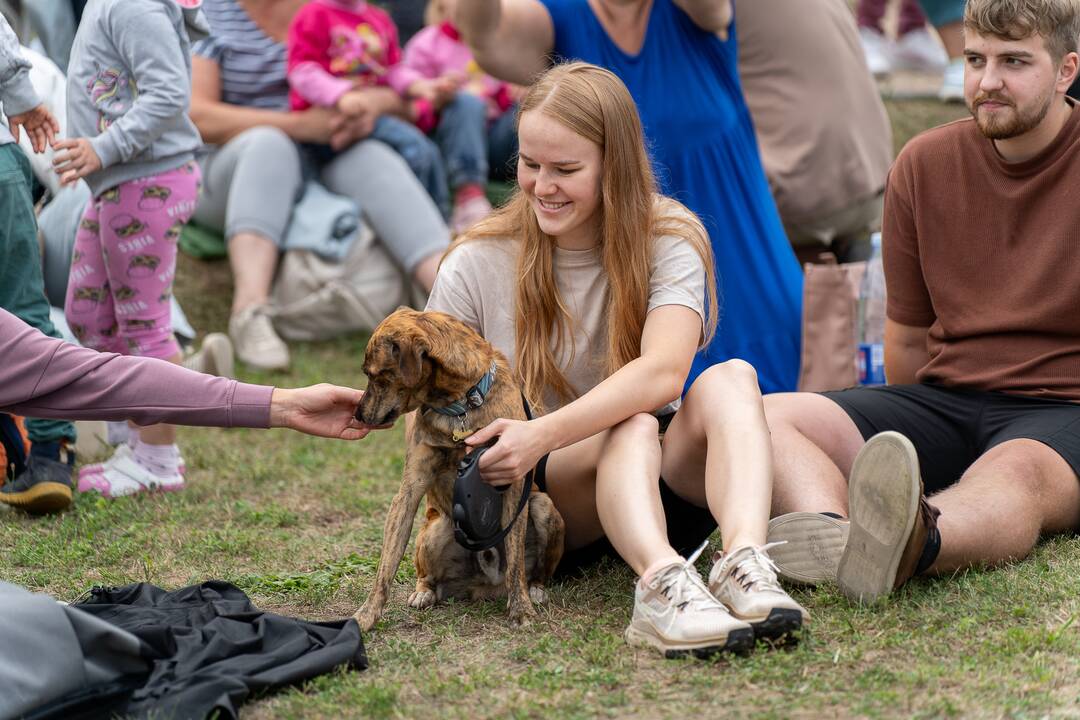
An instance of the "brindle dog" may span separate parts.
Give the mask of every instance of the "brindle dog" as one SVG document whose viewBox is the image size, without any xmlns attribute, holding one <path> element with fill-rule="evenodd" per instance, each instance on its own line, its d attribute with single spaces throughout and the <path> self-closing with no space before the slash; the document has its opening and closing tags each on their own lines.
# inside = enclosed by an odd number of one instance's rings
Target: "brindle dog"
<svg viewBox="0 0 1080 720">
<path fill-rule="evenodd" d="M 469 552 L 454 541 L 452 525 L 452 493 L 458 464 L 467 450 L 459 438 L 500 418 L 525 420 L 521 393 L 510 371 L 506 358 L 471 328 L 447 314 L 400 308 L 379 324 L 368 341 L 363 368 L 369 382 L 357 413 L 358 420 L 373 426 L 392 424 L 400 415 L 418 409 L 408 444 L 402 483 L 391 504 L 384 527 L 384 541 L 375 583 L 367 600 L 355 616 L 362 629 L 370 630 L 384 609 L 391 582 L 405 551 L 420 500 L 426 494 L 428 510 L 416 542 L 417 587 L 408 600 L 411 607 L 424 608 L 448 597 L 488 598 L 508 594 L 508 615 L 515 624 L 525 624 L 535 613 L 532 601 L 543 602 L 543 585 L 550 579 L 563 553 L 564 522 L 548 496 L 534 488 L 527 504 L 502 543 L 482 553 Z M 436 413 L 431 408 L 446 407 L 461 399 L 485 375 L 494 360 L 495 378 L 480 407 L 471 407 L 464 416 L 454 417 Z M 522 478 L 509 487 L 503 504 L 502 527 L 512 520 L 524 483 Z"/>
</svg>

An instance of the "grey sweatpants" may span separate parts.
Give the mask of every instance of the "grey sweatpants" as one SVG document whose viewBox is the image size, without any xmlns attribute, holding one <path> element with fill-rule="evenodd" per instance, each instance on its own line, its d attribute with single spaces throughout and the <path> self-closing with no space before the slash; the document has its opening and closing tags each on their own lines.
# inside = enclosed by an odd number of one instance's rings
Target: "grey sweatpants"
<svg viewBox="0 0 1080 720">
<path fill-rule="evenodd" d="M 203 192 L 193 219 L 198 223 L 221 229 L 227 238 L 242 232 L 252 232 L 267 238 L 281 248 L 292 209 L 301 191 L 303 182 L 299 149 L 284 132 L 272 127 L 256 127 L 243 132 L 202 160 Z M 401 157 L 384 144 L 373 140 L 362 140 L 340 153 L 322 169 L 320 180 L 330 191 L 354 199 L 360 206 L 375 235 L 401 267 L 410 272 L 426 257 L 448 247 L 449 231 L 434 203 Z"/>
</svg>

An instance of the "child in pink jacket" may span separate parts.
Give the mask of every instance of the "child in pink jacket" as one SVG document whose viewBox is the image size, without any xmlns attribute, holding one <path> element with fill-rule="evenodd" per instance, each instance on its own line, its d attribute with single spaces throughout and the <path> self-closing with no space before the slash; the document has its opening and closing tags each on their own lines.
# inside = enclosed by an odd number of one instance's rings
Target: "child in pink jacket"
<svg viewBox="0 0 1080 720">
<path fill-rule="evenodd" d="M 432 124 L 436 107 L 431 100 L 449 96 L 447 90 L 437 91 L 446 83 L 432 82 L 403 74 L 396 27 L 387 13 L 363 0 L 311 0 L 298 11 L 289 27 L 287 69 L 290 88 L 290 109 L 298 111 L 314 106 L 334 108 L 347 115 L 358 116 L 371 111 L 364 94 L 369 87 L 389 86 L 403 96 L 415 98 L 410 107 L 416 122 Z M 437 147 L 416 125 L 397 117 L 382 115 L 376 120 L 370 137 L 386 143 L 402 156 L 445 215 L 449 209 L 449 197 L 446 185 L 446 171 Z M 313 154 L 317 161 L 328 160 L 329 148 L 319 147 Z"/>
<path fill-rule="evenodd" d="M 492 211 L 483 191 L 491 169 L 499 178 L 513 176 L 511 161 L 516 153 L 515 106 L 512 87 L 485 74 L 479 67 L 450 20 L 456 0 L 432 0 L 427 9 L 428 26 L 415 35 L 406 46 L 397 81 L 411 96 L 436 100 L 445 86 L 424 83 L 449 82 L 456 88 L 451 100 L 441 107 L 433 134 L 445 160 L 453 203 L 451 230 L 459 234 Z"/>
</svg>

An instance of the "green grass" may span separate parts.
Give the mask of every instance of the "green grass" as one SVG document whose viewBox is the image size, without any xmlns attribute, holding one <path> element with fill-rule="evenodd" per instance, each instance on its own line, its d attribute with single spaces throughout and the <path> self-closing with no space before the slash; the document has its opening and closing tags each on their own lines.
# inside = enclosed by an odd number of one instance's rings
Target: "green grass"
<svg viewBox="0 0 1080 720">
<path fill-rule="evenodd" d="M 555 586 L 537 621 L 525 632 L 507 626 L 502 602 L 454 603 L 419 612 L 404 606 L 414 575 L 410 560 L 401 565 L 386 616 L 366 639 L 372 667 L 363 673 L 336 673 L 247 705 L 244 715 L 255 718 L 422 717 L 481 718 L 590 717 L 1037 717 L 1080 716 L 1080 541 L 1070 535 L 1043 542 L 1029 560 L 995 571 L 971 570 L 950 579 L 912 582 L 885 605 L 871 609 L 854 607 L 831 587 L 795 593 L 814 619 L 799 647 L 712 662 L 671 661 L 625 646 L 621 636 L 631 610 L 632 573 L 618 563 L 604 562 L 581 577 Z M 173 588 L 214 578 L 235 582 L 262 608 L 314 619 L 346 618 L 362 602 L 373 579 L 384 515 L 403 469 L 403 439 L 400 427 L 352 444 L 314 439 L 283 431 L 182 429 L 180 439 L 189 469 L 189 487 L 181 494 L 108 501 L 86 494 L 64 515 L 37 519 L 0 510 L 0 577 L 71 601 L 93 585 L 147 581 Z M 289 386 L 320 381 L 359 385 L 364 336 L 295 346 L 293 371 L 278 375 L 246 373 L 243 379 Z M 176 291 L 196 326 L 205 331 L 224 329 L 229 295 L 228 265 L 183 259 Z M 964 111 L 924 102 L 890 103 L 898 147 L 913 133 Z"/>
</svg>

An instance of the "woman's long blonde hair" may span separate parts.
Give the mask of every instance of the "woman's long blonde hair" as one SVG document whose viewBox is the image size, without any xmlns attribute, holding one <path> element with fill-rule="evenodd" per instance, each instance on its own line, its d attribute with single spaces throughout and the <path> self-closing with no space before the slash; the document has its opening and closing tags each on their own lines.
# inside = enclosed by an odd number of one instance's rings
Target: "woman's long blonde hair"
<svg viewBox="0 0 1080 720">
<path fill-rule="evenodd" d="M 701 343 L 706 345 L 715 332 L 718 315 L 713 257 L 707 233 L 696 216 L 675 200 L 659 196 L 647 154 L 640 120 L 633 100 L 624 84 L 613 73 L 591 64 L 576 62 L 554 66 L 538 78 L 521 100 L 517 121 L 527 112 L 538 110 L 602 148 L 602 165 L 599 250 L 607 281 L 607 341 L 606 374 L 611 374 L 640 355 L 641 339 L 647 311 L 654 238 L 667 235 L 679 236 L 691 243 L 702 259 L 706 273 L 706 321 Z M 449 250 L 476 239 L 518 239 L 522 242 L 516 268 L 515 331 L 516 374 L 532 407 L 543 408 L 547 388 L 565 403 L 577 396 L 555 360 L 566 341 L 573 343 L 573 318 L 557 291 L 553 263 L 555 240 L 541 231 L 528 197 L 518 188 L 507 203 L 458 239 Z"/>
</svg>

